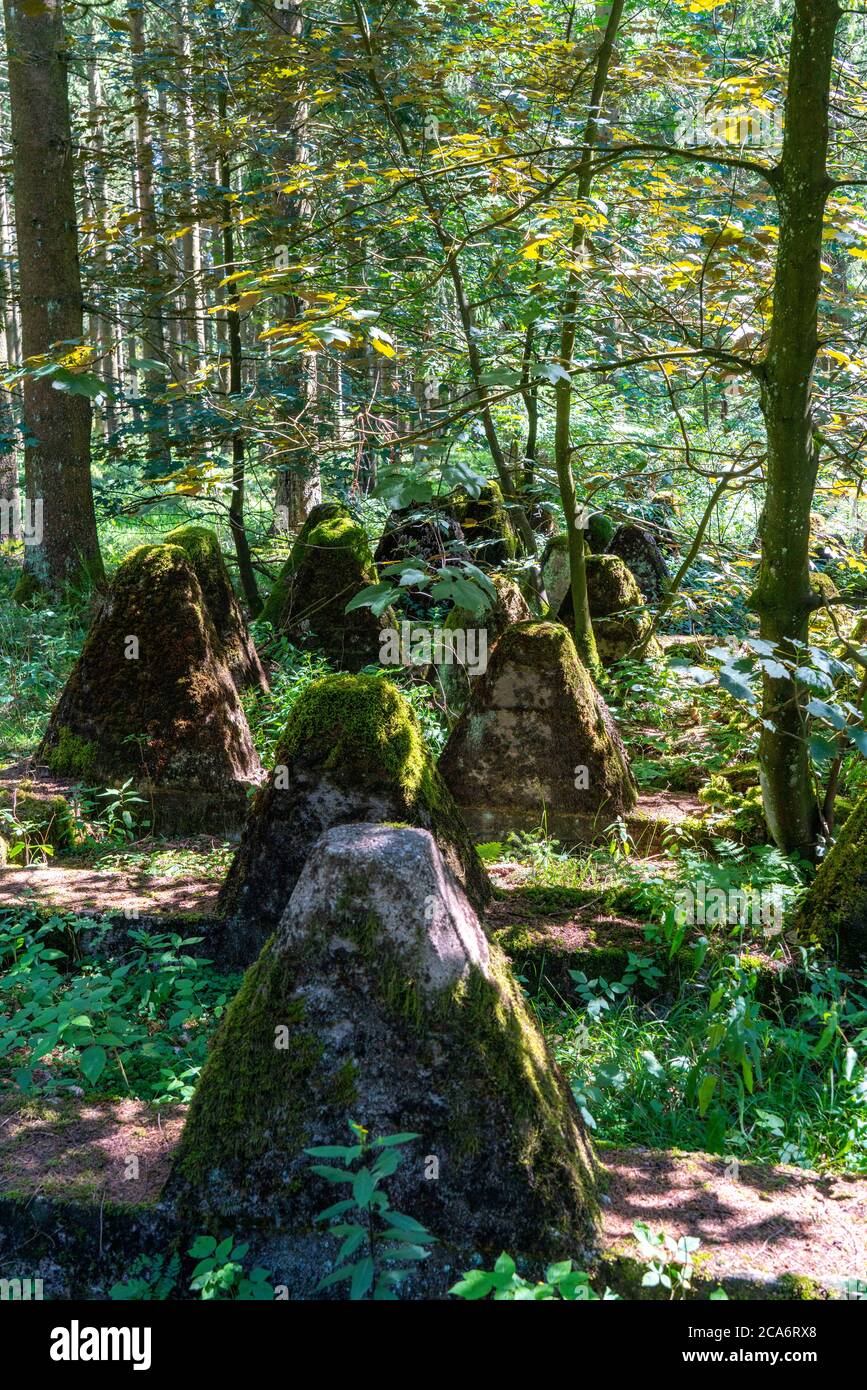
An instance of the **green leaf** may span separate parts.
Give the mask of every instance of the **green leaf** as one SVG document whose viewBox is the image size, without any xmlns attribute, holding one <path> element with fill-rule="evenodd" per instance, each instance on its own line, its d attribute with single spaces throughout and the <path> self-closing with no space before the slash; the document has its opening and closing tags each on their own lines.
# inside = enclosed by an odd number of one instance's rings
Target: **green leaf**
<svg viewBox="0 0 867 1390">
<path fill-rule="evenodd" d="M 360 1207 L 367 1204 L 376 1187 L 376 1178 L 369 1169 L 363 1168 L 355 1175 L 353 1181 L 353 1198 Z"/>
<path fill-rule="evenodd" d="M 372 1286 L 375 1271 L 373 1261 L 370 1257 L 366 1257 L 355 1266 L 353 1273 L 350 1291 L 350 1300 L 359 1300 L 364 1298 Z"/>
<path fill-rule="evenodd" d="M 82 1053 L 80 1063 L 82 1072 L 91 1084 L 95 1084 L 105 1067 L 107 1056 L 104 1048 L 97 1046 L 91 1046 Z"/>
<path fill-rule="evenodd" d="M 698 1093 L 698 1104 L 700 1117 L 704 1117 L 714 1093 L 718 1079 L 716 1075 L 712 1074 L 707 1074 L 703 1079 L 700 1085 Z"/>
<path fill-rule="evenodd" d="M 750 704 L 756 704 L 756 695 L 752 688 L 747 681 L 730 667 L 723 667 L 719 673 L 719 680 L 724 689 L 735 698 L 740 701 Z"/>
<path fill-rule="evenodd" d="M 471 1270 L 464 1274 L 463 1278 L 450 1288 L 449 1293 L 469 1301 L 479 1300 L 487 1296 L 494 1287 L 494 1281 L 492 1275 L 484 1270 Z"/>
<path fill-rule="evenodd" d="M 806 704 L 806 711 L 812 716 L 823 720 L 831 724 L 835 729 L 842 730 L 846 725 L 846 718 L 842 711 L 835 705 L 831 705 L 814 697 Z"/>
<path fill-rule="evenodd" d="M 857 727 L 853 727 L 848 730 L 850 738 L 857 748 L 861 755 L 867 757 L 867 729 Z"/>
<path fill-rule="evenodd" d="M 349 1162 L 360 1156 L 362 1149 L 357 1145 L 351 1147 L 347 1146 L 327 1145 L 325 1146 L 313 1147 L 305 1149 L 305 1153 L 311 1157 L 324 1158 L 341 1158 Z"/>
<path fill-rule="evenodd" d="M 400 590 L 392 585 L 384 583 L 366 586 L 347 603 L 344 611 L 348 613 L 368 606 L 376 616 L 381 616 L 389 606 L 401 597 Z"/>
<path fill-rule="evenodd" d="M 310 1171 L 316 1175 L 322 1177 L 327 1181 L 333 1183 L 338 1183 L 353 1182 L 355 1175 L 350 1171 L 345 1170 L 326 1165 L 312 1165 Z"/>
<path fill-rule="evenodd" d="M 213 1237 L 205 1235 L 198 1235 L 188 1253 L 190 1257 L 199 1260 L 212 1255 L 216 1247 L 216 1241 Z"/>
<path fill-rule="evenodd" d="M 362 1228 L 358 1227 L 346 1237 L 337 1255 L 338 1263 L 342 1263 L 354 1255 L 365 1239 L 366 1233 Z"/>
<path fill-rule="evenodd" d="M 648 1050 L 644 1050 L 639 1054 L 644 1061 L 647 1068 L 651 1075 L 657 1078 L 664 1078 L 665 1072 L 654 1053 Z"/>
</svg>

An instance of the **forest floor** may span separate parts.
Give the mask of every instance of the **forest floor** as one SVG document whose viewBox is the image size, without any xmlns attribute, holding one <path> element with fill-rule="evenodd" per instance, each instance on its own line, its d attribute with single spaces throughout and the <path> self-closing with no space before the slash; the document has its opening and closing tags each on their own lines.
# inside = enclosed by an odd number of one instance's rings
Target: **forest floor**
<svg viewBox="0 0 867 1390">
<path fill-rule="evenodd" d="M 630 1256 L 634 1248 L 633 1227 L 638 1222 L 675 1236 L 698 1236 L 701 1241 L 700 1274 L 707 1280 L 743 1279 L 758 1285 L 792 1274 L 827 1289 L 867 1267 L 867 1178 L 821 1174 L 781 1165 L 732 1164 L 716 1156 L 632 1147 L 604 1149 L 599 1152 L 604 1169 L 600 1239 L 602 1257 Z M 13 1192 L 20 1200 L 42 1196 L 96 1202 L 149 1203 L 158 1200 L 183 1129 L 187 1107 L 156 1108 L 133 1100 L 84 1102 L 68 1098 L 54 1103 L 7 1103 L 0 1111 L 0 1197 Z"/>
<path fill-rule="evenodd" d="M 712 773 L 751 781 L 748 747 L 733 748 L 738 726 L 710 717 L 702 693 L 659 673 L 650 718 L 642 703 L 652 678 L 644 671 L 628 685 L 632 717 L 622 721 L 641 790 L 637 816 L 606 831 L 601 844 L 568 850 L 544 826 L 479 846 L 496 891 L 484 924 L 510 957 L 559 1064 L 564 1069 L 597 1143 L 603 1177 L 601 1246 L 606 1264 L 635 1258 L 634 1224 L 702 1241 L 696 1269 L 703 1280 L 746 1279 L 755 1291 L 787 1274 L 826 1288 L 867 1275 L 867 1182 L 858 1097 L 827 1076 L 819 1044 L 827 978 L 797 979 L 784 948 L 773 954 L 759 932 L 719 933 L 704 965 L 684 964 L 703 934 L 692 930 L 675 943 L 660 926 L 678 888 L 699 878 L 731 888 L 774 881 L 789 870 L 749 835 L 753 808 L 711 810 L 697 794 Z M 7 1088 L 0 1099 L 0 1197 L 72 1199 L 94 1205 L 154 1203 L 166 1180 L 208 1041 L 239 981 L 208 962 L 220 933 L 210 934 L 220 887 L 236 846 L 204 835 L 174 841 L 113 838 L 87 807 L 76 809 L 78 848 L 58 848 L 42 862 L 0 868 L 0 925 L 17 956 L 16 931 L 35 942 L 49 912 L 77 939 L 75 969 L 51 978 L 50 960 L 37 964 L 29 1007 L 90 1012 L 88 989 L 109 990 L 101 1018 L 117 1008 L 127 1016 L 126 1068 L 109 1057 L 98 1081 L 87 1083 L 80 1062 L 86 1038 L 53 1049 L 37 1062 L 24 1090 Z M 708 1038 L 726 1009 L 759 1006 L 753 1031 L 766 1068 L 762 1083 L 746 1097 L 722 1060 L 712 1060 Z M 704 1152 L 708 1127 L 685 1078 L 709 1065 L 717 1070 L 727 1126 L 716 1154 Z M 0 770 L 0 798 L 23 786 L 40 797 L 75 797 L 69 785 L 37 772 L 25 761 Z M 150 996 L 154 968 L 166 973 L 166 997 L 155 1005 Z M 728 849 L 711 841 L 725 814 Z M 108 937 L 93 930 L 93 919 L 114 919 Z M 28 1059 L 13 1046 L 14 1066 Z M 723 1005 L 711 1002 L 721 985 Z"/>
</svg>

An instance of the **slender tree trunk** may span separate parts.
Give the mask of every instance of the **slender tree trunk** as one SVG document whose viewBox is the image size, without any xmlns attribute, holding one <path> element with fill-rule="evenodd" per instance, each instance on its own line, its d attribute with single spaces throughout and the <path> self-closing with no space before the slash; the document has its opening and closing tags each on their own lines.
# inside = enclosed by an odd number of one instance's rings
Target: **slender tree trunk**
<svg viewBox="0 0 867 1390">
<path fill-rule="evenodd" d="M 12 218 L 5 181 L 0 188 L 0 283 L 4 302 L 3 326 L 6 360 L 11 366 L 21 366 L 21 341 L 19 317 L 15 297 L 15 288 L 12 267 L 14 254 Z"/>
<path fill-rule="evenodd" d="M 19 477 L 18 436 L 16 425 L 17 394 L 10 389 L 0 388 L 0 542 L 9 539 L 21 539 L 21 523 Z M 2 340 L 0 350 L 4 366 L 8 371 L 19 365 L 19 349 L 11 269 L 11 238 L 8 233 L 6 195 L 4 184 L 0 206 L 0 317 L 2 321 Z"/>
<path fill-rule="evenodd" d="M 526 330 L 522 358 L 522 395 L 527 415 L 527 429 L 522 472 L 522 487 L 525 493 L 529 493 L 535 482 L 535 473 L 538 443 L 538 425 L 539 417 L 537 388 L 529 384 L 532 376 L 533 361 L 534 325 L 530 324 Z"/>
<path fill-rule="evenodd" d="M 287 413 L 297 426 L 291 445 L 290 461 L 275 472 L 275 505 L 278 529 L 296 530 L 303 524 L 312 506 L 321 499 L 321 480 L 316 445 L 318 439 L 319 369 L 315 354 L 297 355 L 283 365 L 281 374 L 287 398 Z M 288 167 L 303 165 L 309 157 L 309 105 L 302 90 L 292 91 L 291 97 L 280 105 L 275 114 L 275 126 L 286 139 Z M 292 243 L 299 231 L 308 228 L 312 215 L 312 204 L 304 194 L 280 195 L 278 207 L 290 256 Z M 277 11 L 271 23 L 277 33 L 292 40 L 300 39 L 305 31 L 302 5 Z M 294 296 L 287 296 L 283 309 L 284 321 L 294 324 L 303 316 L 305 304 Z M 310 449 L 304 447 L 304 435 L 310 438 Z"/>
<path fill-rule="evenodd" d="M 18 463 L 15 448 L 15 429 L 9 394 L 0 388 L 0 546 L 7 540 L 19 540 L 21 536 L 21 519 Z"/>
<path fill-rule="evenodd" d="M 570 269 L 568 286 L 563 306 L 559 362 L 562 373 L 555 386 L 555 462 L 567 533 L 576 648 L 584 663 L 593 671 L 599 669 L 599 660 L 589 610 L 586 575 L 584 530 L 578 512 L 576 490 L 571 455 L 571 410 L 573 394 L 571 375 L 580 293 L 578 272 Z M 608 13 L 604 36 L 599 51 L 584 138 L 584 149 L 577 181 L 577 198 L 587 199 L 592 185 L 592 152 L 598 138 L 600 116 L 616 35 L 622 19 L 625 0 L 613 0 Z M 572 261 L 578 261 L 583 251 L 585 236 L 584 223 L 575 222 L 572 240 Z"/>
<path fill-rule="evenodd" d="M 50 352 L 55 343 L 82 339 L 82 301 L 66 71 L 62 56 L 64 45 L 60 0 L 44 0 L 36 12 L 12 0 L 4 0 L 11 106 L 15 211 L 18 243 L 23 349 L 25 359 Z M 87 397 L 53 389 L 50 380 L 27 378 L 24 387 L 24 414 L 28 440 L 25 449 L 25 482 L 33 526 L 25 554 L 25 569 L 36 582 L 57 593 L 66 583 L 104 578 L 93 504 L 90 463 L 91 406 Z"/>
<path fill-rule="evenodd" d="M 91 217 L 96 226 L 94 235 L 96 243 L 95 256 L 97 291 L 101 297 L 107 296 L 110 279 L 110 258 L 101 238 L 105 228 L 107 204 L 104 159 L 103 102 L 101 79 L 95 50 L 91 51 L 87 59 L 90 142 L 94 155 L 89 170 Z M 108 312 L 94 314 L 94 336 L 99 346 L 99 369 L 109 391 L 109 397 L 105 404 L 104 422 L 107 439 L 116 433 L 118 424 L 114 392 L 117 383 L 116 379 L 114 325 Z M 93 43 L 92 33 L 88 38 Z M 112 303 L 109 298 L 106 308 Z"/>
<path fill-rule="evenodd" d="M 457 251 L 443 222 L 439 207 L 422 179 L 419 185 L 419 192 L 430 217 L 432 228 L 443 251 L 448 272 L 455 294 L 459 319 L 465 341 L 470 375 L 486 440 L 504 497 L 509 505 L 511 518 L 527 556 L 535 556 L 537 552 L 535 535 L 526 513 L 515 493 L 514 483 L 497 432 L 491 409 L 489 391 L 483 379 L 484 369 L 476 338 L 471 306 L 467 294 Z M 369 61 L 368 78 L 403 153 L 410 163 L 410 149 L 404 132 L 394 115 L 376 71 L 374 50 L 370 27 L 362 0 L 352 0 L 360 36 Z M 531 577 L 540 599 L 544 591 L 538 565 L 531 570 Z"/>
<path fill-rule="evenodd" d="M 190 231 L 183 239 L 183 253 L 185 337 L 195 348 L 194 370 L 200 369 L 206 356 L 205 309 L 203 301 L 202 254 L 202 235 L 197 213 L 198 196 L 197 185 L 199 163 L 195 119 L 190 84 L 192 11 L 189 0 L 182 0 L 178 37 L 184 75 L 181 80 L 179 98 L 179 140 L 183 177 L 187 180 L 190 218 Z"/>
<path fill-rule="evenodd" d="M 235 423 L 232 434 L 232 479 L 233 489 L 229 509 L 229 523 L 238 562 L 241 583 L 247 603 L 254 616 L 261 610 L 262 605 L 258 590 L 244 519 L 246 476 L 245 442 L 241 428 Z M 240 317 L 234 280 L 228 289 L 227 308 L 227 323 L 229 350 L 229 407 L 236 410 L 239 406 L 242 387 L 242 350 Z M 231 187 L 231 174 L 222 143 L 217 159 L 218 182 L 224 193 L 221 216 L 222 228 L 222 249 L 226 276 L 232 276 L 236 270 L 232 204 L 229 195 Z M 222 142 L 228 138 L 225 88 L 221 87 L 218 97 L 219 137 Z"/>
<path fill-rule="evenodd" d="M 829 134 L 828 111 L 835 34 L 841 12 L 835 0 L 796 0 L 790 52 L 783 149 L 774 177 L 779 213 L 779 240 L 774 289 L 772 327 L 761 382 L 761 401 L 768 441 L 766 498 L 760 528 L 762 559 L 752 605 L 760 617 L 761 636 L 791 658 L 797 654 L 793 643 L 807 642 L 811 597 L 809 574 L 810 515 L 818 467 L 818 449 L 813 432 L 813 375 L 818 348 L 818 311 L 825 204 L 832 185 L 826 170 Z M 770 831 L 781 849 L 813 856 L 820 820 L 811 782 L 803 698 L 794 680 L 764 677 L 763 728 L 760 739 L 760 769 L 765 813 Z"/>
<path fill-rule="evenodd" d="M 132 69 L 139 221 L 141 237 L 141 270 L 145 293 L 145 308 L 141 333 L 145 349 L 145 360 L 166 363 L 165 299 L 167 287 L 160 260 L 159 237 L 155 189 L 155 167 L 153 141 L 153 116 L 150 108 L 145 70 L 146 46 L 143 0 L 133 0 L 127 10 L 130 33 L 130 50 Z M 148 445 L 149 468 L 153 472 L 159 472 L 169 467 L 168 411 L 164 399 L 167 384 L 165 374 L 156 369 L 143 370 L 143 393 L 147 401 Z"/>
</svg>

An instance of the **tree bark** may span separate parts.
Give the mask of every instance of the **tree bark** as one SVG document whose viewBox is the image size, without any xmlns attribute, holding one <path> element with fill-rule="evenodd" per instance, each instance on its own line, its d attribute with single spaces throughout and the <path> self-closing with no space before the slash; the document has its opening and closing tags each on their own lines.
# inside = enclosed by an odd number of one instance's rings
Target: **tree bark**
<svg viewBox="0 0 867 1390">
<path fill-rule="evenodd" d="M 598 671 L 600 664 L 590 616 L 586 575 L 584 529 L 578 514 L 576 490 L 571 455 L 571 411 L 573 391 L 571 377 L 579 301 L 579 274 L 571 269 L 563 306 L 559 358 L 561 373 L 555 387 L 555 465 L 565 518 L 570 566 L 570 583 L 574 617 L 574 637 L 579 656 L 591 671 Z M 587 199 L 593 180 L 592 152 L 599 135 L 599 120 L 616 36 L 623 14 L 625 0 L 614 0 L 607 12 L 607 24 L 597 58 L 596 69 L 584 137 L 584 146 L 576 191 L 578 199 Z M 578 261 L 586 239 L 583 222 L 575 221 L 572 239 L 572 261 Z"/>
<path fill-rule="evenodd" d="M 256 616 L 262 608 L 244 521 L 246 474 L 245 442 L 241 427 L 235 422 L 232 433 L 232 493 L 229 508 L 229 522 L 239 568 L 240 581 L 251 613 Z M 217 159 L 218 183 L 224 192 L 221 215 L 223 256 L 226 276 L 233 276 L 236 271 L 234 229 L 231 197 L 231 174 L 226 157 L 224 142 L 228 139 L 227 124 L 227 106 L 225 88 L 221 87 L 218 94 L 219 136 L 221 144 Z M 242 387 L 242 350 L 240 317 L 235 282 L 231 280 L 227 297 L 227 321 L 229 349 L 229 410 L 238 410 Z"/>
<path fill-rule="evenodd" d="M 102 86 L 95 46 L 88 54 L 87 64 L 90 141 L 94 157 L 88 169 L 91 220 L 96 224 L 95 238 L 96 248 L 94 257 L 96 268 L 97 293 L 104 297 L 109 295 L 110 273 L 110 258 L 102 238 L 105 227 L 107 207 L 104 159 L 103 101 Z M 109 312 L 96 312 L 93 316 L 93 334 L 99 345 L 99 367 L 109 392 L 104 409 L 104 424 L 107 441 L 117 433 L 118 421 L 114 392 L 118 384 L 119 373 L 116 364 L 115 331 Z M 90 42 L 94 43 L 92 31 L 88 35 Z M 112 305 L 108 297 L 105 308 Z"/>
<path fill-rule="evenodd" d="M 80 341 L 84 332 L 66 69 L 60 0 L 44 0 L 37 14 L 12 0 L 4 0 L 12 125 L 14 192 L 18 247 L 23 354 L 26 359 L 49 353 L 55 343 Z M 89 398 L 53 389 L 50 378 L 26 378 L 24 386 L 24 417 L 28 441 L 25 448 L 25 483 L 34 531 L 25 550 L 25 570 L 39 584 L 56 593 L 68 584 L 104 578 L 92 496 L 90 451 L 91 409 Z"/>
<path fill-rule="evenodd" d="M 146 359 L 162 363 L 167 362 L 164 314 L 167 287 L 158 250 L 159 229 L 156 210 L 155 171 L 151 113 L 144 67 L 146 59 L 146 40 L 142 0 L 134 0 L 127 8 L 132 69 L 139 224 L 141 236 L 140 263 L 145 295 L 145 307 L 141 331 Z M 167 385 L 165 374 L 155 369 L 142 371 L 148 431 L 148 457 L 150 470 L 157 473 L 170 467 L 167 407 L 163 400 Z"/>
<path fill-rule="evenodd" d="M 772 328 L 761 378 L 761 399 L 768 445 L 766 497 L 760 531 L 762 554 L 758 581 L 750 603 L 760 617 L 760 634 L 791 659 L 797 656 L 796 642 L 807 642 L 811 597 L 809 574 L 810 515 L 818 468 L 818 446 L 813 434 L 813 375 L 818 348 L 818 303 L 821 281 L 822 236 L 826 201 L 832 185 L 827 173 L 829 133 L 828 111 L 835 34 L 841 12 L 835 0 L 796 0 L 790 51 L 783 149 L 774 177 L 779 213 L 779 246 L 775 275 Z M 814 857 L 820 817 L 811 782 L 803 694 L 794 680 L 763 677 L 763 728 L 760 739 L 760 775 L 766 819 L 776 844 L 785 851 Z"/>
<path fill-rule="evenodd" d="M 276 529 L 293 531 L 303 524 L 311 507 L 321 500 L 321 476 L 316 447 L 319 431 L 319 365 L 314 354 L 300 354 L 281 364 L 281 384 L 287 400 L 283 411 L 297 426 L 289 443 L 290 461 L 277 468 L 275 476 L 275 503 Z M 289 96 L 279 103 L 274 114 L 275 127 L 286 140 L 286 165 L 290 169 L 305 163 L 310 156 L 309 107 L 303 89 L 293 87 Z M 278 195 L 277 209 L 290 259 L 292 244 L 297 234 L 309 228 L 313 211 L 310 199 L 303 194 Z M 293 43 L 303 36 L 305 22 L 302 4 L 276 11 L 271 21 L 272 31 Z M 284 300 L 282 312 L 286 323 L 297 323 L 304 314 L 305 303 L 290 294 Z M 309 437 L 310 447 L 305 447 L 305 435 Z"/>
<path fill-rule="evenodd" d="M 201 370 L 207 353 L 205 306 L 203 300 L 203 268 L 201 227 L 198 217 L 198 196 L 197 187 L 199 167 L 198 144 L 192 95 L 189 84 L 193 80 L 190 72 L 192 47 L 191 40 L 192 12 L 189 0 L 182 0 L 180 21 L 177 29 L 182 66 L 185 71 L 179 86 L 179 142 L 183 177 L 187 181 L 190 217 L 190 229 L 182 244 L 184 287 L 183 292 L 186 340 L 196 348 L 191 371 Z"/>
</svg>

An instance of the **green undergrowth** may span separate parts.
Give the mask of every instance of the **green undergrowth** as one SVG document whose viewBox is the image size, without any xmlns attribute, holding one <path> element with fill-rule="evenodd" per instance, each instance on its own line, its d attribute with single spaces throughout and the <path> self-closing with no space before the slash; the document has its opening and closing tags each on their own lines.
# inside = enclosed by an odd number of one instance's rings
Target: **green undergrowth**
<svg viewBox="0 0 867 1390">
<path fill-rule="evenodd" d="M 210 1035 L 237 990 L 241 976 L 216 971 L 207 960 L 190 955 L 188 949 L 202 939 L 130 928 L 128 949 L 122 954 L 103 955 L 96 949 L 81 953 L 81 933 L 100 934 L 98 923 L 57 913 L 45 916 L 29 911 L 0 911 L 0 1094 L 48 1097 L 72 1094 L 100 1098 L 131 1098 L 165 1104 L 189 1101 L 204 1060 Z"/>
<path fill-rule="evenodd" d="M 556 1058 L 565 1069 L 593 1136 L 605 1143 L 714 1152 L 756 1162 L 781 1163 L 822 1170 L 867 1172 L 867 997 L 861 982 L 807 952 L 800 953 L 794 990 L 763 989 L 767 960 L 751 951 L 735 949 L 715 957 L 702 940 L 676 974 L 647 989 L 651 967 L 664 965 L 651 940 L 645 951 L 634 953 L 632 968 L 608 979 L 578 971 L 571 990 L 535 994 L 533 1004 Z"/>
<path fill-rule="evenodd" d="M 86 614 L 79 608 L 57 607 L 41 601 L 30 609 L 11 601 L 11 576 L 0 572 L 0 765 L 17 761 L 30 753 L 41 734 L 44 724 L 80 649 L 86 628 Z"/>
<path fill-rule="evenodd" d="M 816 953 L 800 949 L 786 934 L 786 913 L 802 888 L 806 867 L 767 846 L 746 847 L 729 840 L 714 840 L 711 854 L 674 840 L 664 858 L 646 862 L 616 847 L 572 856 L 541 834 L 512 838 L 504 865 L 525 875 L 515 888 L 498 890 L 515 911 L 497 938 L 519 970 L 556 1057 L 569 1076 L 579 1103 L 596 1139 L 612 1144 L 711 1151 L 746 1160 L 867 1173 L 867 992 L 861 978 L 843 972 Z M 581 931 L 584 945 L 574 946 L 562 927 L 571 923 Z M 622 913 L 624 940 L 609 918 Z"/>
</svg>

